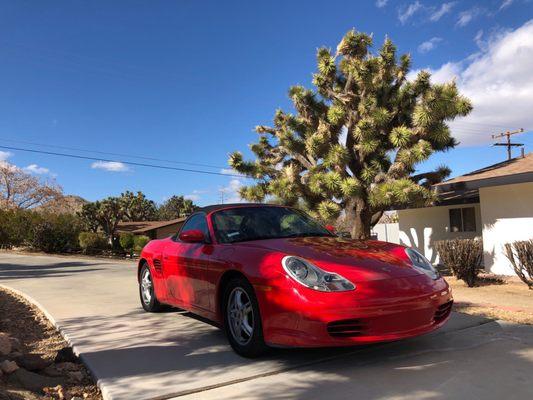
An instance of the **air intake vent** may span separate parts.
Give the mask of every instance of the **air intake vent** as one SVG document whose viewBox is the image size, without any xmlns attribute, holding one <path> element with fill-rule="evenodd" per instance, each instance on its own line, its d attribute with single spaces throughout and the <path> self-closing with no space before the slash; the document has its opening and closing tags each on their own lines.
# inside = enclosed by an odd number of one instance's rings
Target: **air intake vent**
<svg viewBox="0 0 533 400">
<path fill-rule="evenodd" d="M 358 336 L 362 334 L 365 328 L 364 323 L 359 319 L 351 319 L 349 320 L 343 320 L 332 322 L 327 325 L 327 330 L 330 336 L 335 337 L 353 337 Z"/>
<path fill-rule="evenodd" d="M 451 312 L 453 301 L 449 301 L 449 302 L 443 304 L 438 307 L 436 312 L 435 313 L 434 319 L 435 323 L 437 323 L 441 322 L 447 318 Z"/>
<path fill-rule="evenodd" d="M 161 272 L 162 270 L 161 261 L 158 259 L 153 259 L 153 262 L 154 268 L 157 272 Z"/>
</svg>

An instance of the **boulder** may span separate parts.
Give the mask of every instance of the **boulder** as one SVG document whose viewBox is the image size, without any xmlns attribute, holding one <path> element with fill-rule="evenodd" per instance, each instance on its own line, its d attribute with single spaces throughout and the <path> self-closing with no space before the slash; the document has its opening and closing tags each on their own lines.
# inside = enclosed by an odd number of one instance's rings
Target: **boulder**
<svg viewBox="0 0 533 400">
<path fill-rule="evenodd" d="M 62 381 L 62 379 L 53 377 L 45 376 L 20 368 L 15 371 L 9 376 L 9 381 L 14 384 L 17 384 L 28 390 L 35 392 L 42 392 L 43 388 L 48 387 L 53 387 L 59 385 Z"/>
<path fill-rule="evenodd" d="M 49 366 L 51 362 L 43 358 L 38 354 L 25 354 L 15 358 L 15 360 L 19 366 L 24 368 L 30 371 L 37 371 L 42 370 Z"/>
<path fill-rule="evenodd" d="M 7 355 L 12 352 L 12 347 L 11 343 L 10 338 L 6 333 L 0 332 L 0 355 Z"/>
<path fill-rule="evenodd" d="M 9 374 L 13 373 L 14 372 L 19 368 L 16 362 L 8 360 L 5 360 L 0 363 L 0 368 L 4 373 Z"/>
</svg>

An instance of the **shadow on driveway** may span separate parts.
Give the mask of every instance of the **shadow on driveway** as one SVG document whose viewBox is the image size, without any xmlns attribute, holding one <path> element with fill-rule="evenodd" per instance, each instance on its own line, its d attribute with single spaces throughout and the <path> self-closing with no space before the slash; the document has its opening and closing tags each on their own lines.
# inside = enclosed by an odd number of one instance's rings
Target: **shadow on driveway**
<svg viewBox="0 0 533 400">
<path fill-rule="evenodd" d="M 48 263 L 44 263 L 40 265 L 25 265 L 0 262 L 0 280 L 26 279 L 30 278 L 63 277 L 84 272 L 90 272 L 102 270 L 102 268 L 95 268 L 94 266 L 101 264 L 91 262 L 77 261 L 65 261 L 67 262 Z"/>
</svg>

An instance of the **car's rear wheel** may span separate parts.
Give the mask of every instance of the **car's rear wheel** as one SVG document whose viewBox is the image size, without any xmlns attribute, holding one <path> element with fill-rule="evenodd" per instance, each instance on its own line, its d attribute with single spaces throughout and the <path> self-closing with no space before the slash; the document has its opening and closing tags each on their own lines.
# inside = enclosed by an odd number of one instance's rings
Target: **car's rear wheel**
<svg viewBox="0 0 533 400">
<path fill-rule="evenodd" d="M 144 310 L 148 312 L 157 312 L 161 310 L 163 306 L 157 299 L 155 293 L 151 272 L 149 266 L 145 262 L 141 269 L 139 277 L 139 292 L 140 296 L 141 304 Z"/>
<path fill-rule="evenodd" d="M 227 337 L 233 349 L 242 356 L 251 358 L 256 357 L 264 353 L 267 349 L 263 336 L 261 319 L 257 300 L 255 296 L 253 288 L 248 281 L 243 278 L 237 278 L 230 281 L 225 288 L 223 300 L 224 308 L 224 325 Z"/>
</svg>

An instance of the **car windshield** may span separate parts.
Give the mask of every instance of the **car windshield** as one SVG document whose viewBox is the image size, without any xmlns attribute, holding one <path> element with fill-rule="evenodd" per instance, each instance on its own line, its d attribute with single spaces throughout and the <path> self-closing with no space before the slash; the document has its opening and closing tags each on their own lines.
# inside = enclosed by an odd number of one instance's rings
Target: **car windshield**
<svg viewBox="0 0 533 400">
<path fill-rule="evenodd" d="M 216 238 L 219 243 L 230 243 L 263 239 L 320 236 L 331 236 L 333 234 L 302 212 L 290 208 L 270 206 L 272 207 L 241 207 L 215 212 L 212 216 L 212 222 Z"/>
</svg>

